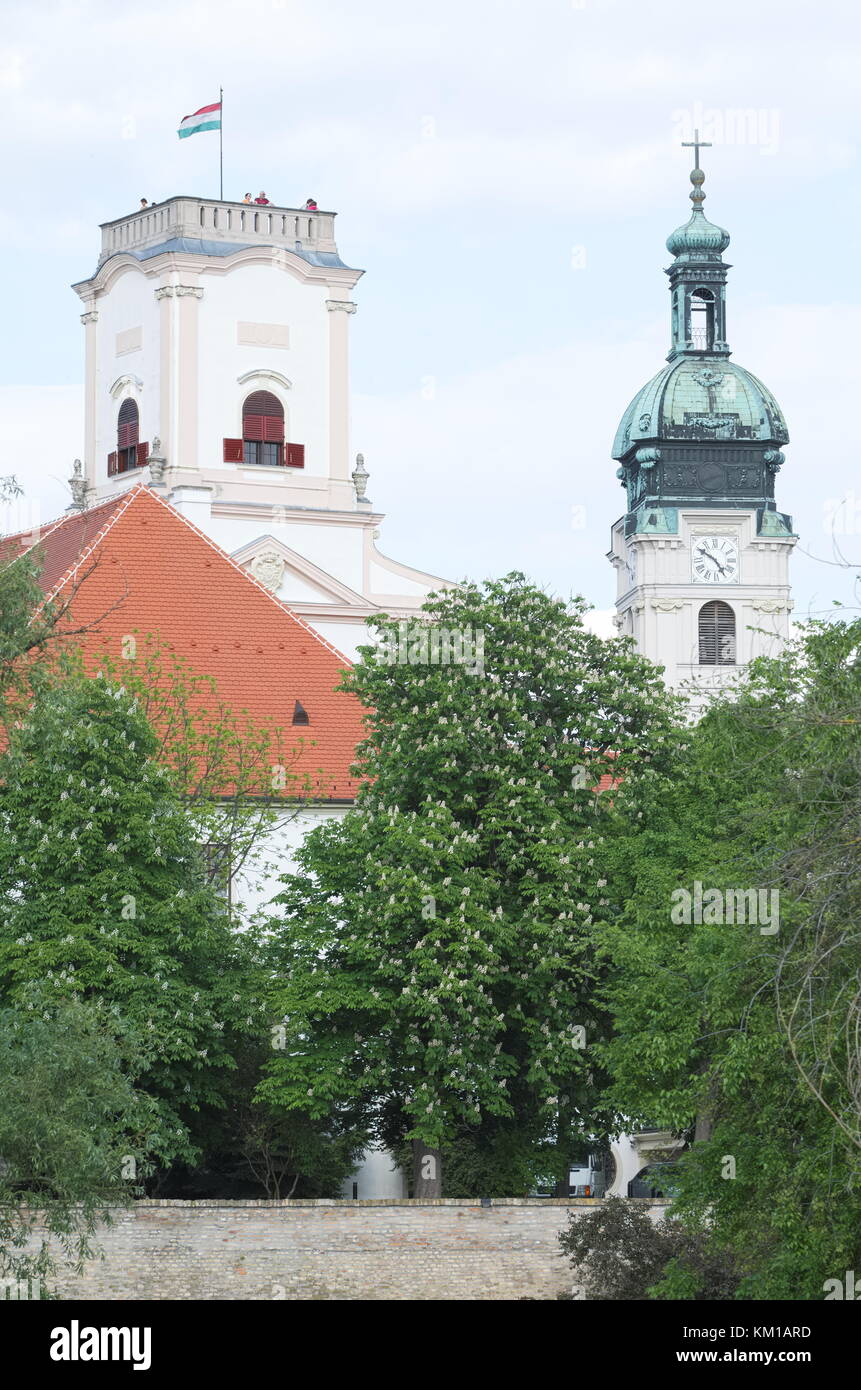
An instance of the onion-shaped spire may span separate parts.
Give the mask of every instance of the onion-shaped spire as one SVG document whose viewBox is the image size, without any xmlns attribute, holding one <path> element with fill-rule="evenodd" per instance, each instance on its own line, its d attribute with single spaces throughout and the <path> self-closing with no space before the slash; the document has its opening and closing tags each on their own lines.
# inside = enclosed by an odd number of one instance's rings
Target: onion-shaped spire
<svg viewBox="0 0 861 1390">
<path fill-rule="evenodd" d="M 666 242 L 667 248 L 674 256 L 692 259 L 701 256 L 708 258 L 719 256 L 730 244 L 730 235 L 724 229 L 708 221 L 703 213 L 702 206 L 706 196 L 703 190 L 705 175 L 699 164 L 699 151 L 701 147 L 709 147 L 710 142 L 699 141 L 699 132 L 695 130 L 693 142 L 682 142 L 695 148 L 695 166 L 690 175 L 690 179 L 693 189 L 689 196 L 695 207 L 688 222 L 671 233 Z"/>
</svg>

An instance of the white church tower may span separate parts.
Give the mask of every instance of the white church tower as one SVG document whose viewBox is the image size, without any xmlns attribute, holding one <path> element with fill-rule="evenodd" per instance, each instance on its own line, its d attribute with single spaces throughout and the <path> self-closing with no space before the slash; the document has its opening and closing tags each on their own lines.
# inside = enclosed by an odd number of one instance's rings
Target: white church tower
<svg viewBox="0 0 861 1390">
<path fill-rule="evenodd" d="M 350 296 L 362 272 L 345 265 L 337 252 L 333 212 L 287 209 L 176 196 L 102 226 L 102 250 L 95 274 L 74 286 L 83 303 L 86 339 L 84 496 L 88 506 L 108 499 L 135 483 L 148 483 L 348 656 L 364 638 L 364 620 L 379 610 L 407 618 L 442 581 L 384 557 L 374 545 L 383 519 L 366 496 L 367 475 L 361 455 L 354 464 L 350 454 L 349 325 L 357 306 Z"/>
<path fill-rule="evenodd" d="M 781 411 L 770 391 L 752 374 L 731 361 L 726 336 L 726 265 L 722 256 L 730 241 L 728 233 L 704 218 L 700 142 L 695 137 L 695 167 L 691 175 L 694 210 L 688 222 L 671 234 L 666 245 L 675 258 L 669 270 L 672 331 L 668 363 L 635 397 L 622 418 L 612 451 L 620 466 L 617 474 L 627 493 L 628 512 L 613 526 L 609 558 L 618 572 L 616 626 L 633 637 L 640 652 L 664 668 L 669 686 L 689 689 L 695 700 L 733 681 L 738 671 L 758 655 L 776 655 L 789 636 L 792 606 L 787 565 L 796 540 L 791 518 L 776 509 L 775 482 L 789 434 Z"/>
</svg>

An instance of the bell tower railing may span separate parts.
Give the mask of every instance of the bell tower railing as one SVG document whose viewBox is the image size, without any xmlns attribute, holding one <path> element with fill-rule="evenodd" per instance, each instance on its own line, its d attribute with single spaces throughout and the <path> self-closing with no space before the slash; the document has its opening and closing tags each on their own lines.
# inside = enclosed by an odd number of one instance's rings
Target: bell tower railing
<svg viewBox="0 0 861 1390">
<path fill-rule="evenodd" d="M 102 243 L 99 265 L 112 255 L 124 251 L 134 252 L 156 246 L 165 241 L 183 239 L 277 246 L 292 250 L 337 253 L 334 231 L 335 212 L 289 208 L 177 196 L 101 225 Z"/>
</svg>

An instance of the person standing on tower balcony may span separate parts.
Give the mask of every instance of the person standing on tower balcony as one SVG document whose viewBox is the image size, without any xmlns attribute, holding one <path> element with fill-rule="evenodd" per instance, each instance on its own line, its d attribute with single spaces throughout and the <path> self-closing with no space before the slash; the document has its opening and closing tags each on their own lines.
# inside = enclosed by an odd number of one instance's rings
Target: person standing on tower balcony
<svg viewBox="0 0 861 1390">
<path fill-rule="evenodd" d="M 315 199 L 310 198 L 305 201 L 304 210 L 309 210 L 314 211 L 318 210 L 318 205 Z"/>
<path fill-rule="evenodd" d="M 249 191 L 244 196 L 242 201 L 246 204 L 252 204 L 253 200 Z"/>
<path fill-rule="evenodd" d="M 262 190 L 258 196 L 254 201 L 257 205 L 270 205 L 270 201 L 264 192 Z"/>
</svg>

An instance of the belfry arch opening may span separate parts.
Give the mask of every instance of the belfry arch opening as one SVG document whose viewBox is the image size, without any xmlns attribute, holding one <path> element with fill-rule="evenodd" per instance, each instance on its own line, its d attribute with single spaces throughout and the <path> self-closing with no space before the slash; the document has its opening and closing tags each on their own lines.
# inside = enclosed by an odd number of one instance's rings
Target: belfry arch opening
<svg viewBox="0 0 861 1390">
<path fill-rule="evenodd" d="M 690 318 L 691 344 L 696 351 L 708 351 L 713 348 L 715 337 L 715 303 L 713 291 L 703 288 L 697 288 L 692 292 L 690 302 Z"/>
<path fill-rule="evenodd" d="M 708 351 L 713 348 L 715 339 L 715 301 L 713 292 L 704 288 L 697 288 L 692 292 L 690 302 L 690 327 L 692 347 L 698 351 Z"/>
</svg>

